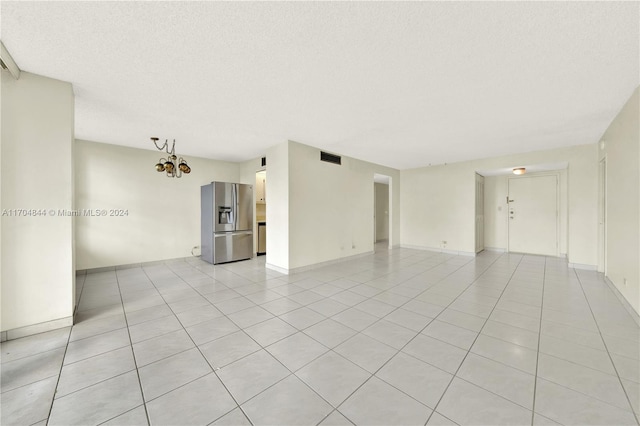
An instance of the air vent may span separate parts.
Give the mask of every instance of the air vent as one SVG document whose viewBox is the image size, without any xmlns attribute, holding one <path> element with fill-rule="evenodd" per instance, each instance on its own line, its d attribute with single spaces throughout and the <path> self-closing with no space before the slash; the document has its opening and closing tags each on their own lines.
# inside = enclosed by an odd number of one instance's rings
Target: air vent
<svg viewBox="0 0 640 426">
<path fill-rule="evenodd" d="M 321 151 L 321 158 L 320 156 L 321 161 L 323 161 L 335 164 L 341 165 L 341 156 L 336 155 L 328 153 Z"/>
<path fill-rule="evenodd" d="M 266 166 L 266 157 L 262 157 L 261 160 L 261 166 L 264 167 Z"/>
</svg>

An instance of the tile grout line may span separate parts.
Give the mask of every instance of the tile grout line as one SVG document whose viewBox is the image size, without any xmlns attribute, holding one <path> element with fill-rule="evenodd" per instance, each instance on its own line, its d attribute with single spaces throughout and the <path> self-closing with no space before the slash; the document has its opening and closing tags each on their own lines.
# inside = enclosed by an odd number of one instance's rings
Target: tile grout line
<svg viewBox="0 0 640 426">
<path fill-rule="evenodd" d="M 501 298 L 504 293 L 509 285 L 519 266 L 524 258 L 524 255 L 519 255 L 521 256 L 517 264 L 510 275 L 509 279 L 506 283 L 492 310 L 477 334 L 455 372 L 452 375 L 451 379 L 438 400 L 434 407 L 432 412 L 425 423 L 427 425 L 434 412 L 436 412 L 438 406 L 441 402 L 444 396 L 447 392 L 453 381 L 457 376 L 458 372 L 464 363 L 473 346 L 481 334 L 483 328 L 486 323 L 500 301 Z M 495 260 L 492 264 L 504 256 L 508 257 L 513 255 L 508 253 L 502 255 Z M 468 286 L 470 287 L 473 283 Z"/>
<path fill-rule="evenodd" d="M 47 416 L 46 421 L 46 425 L 48 425 L 50 420 L 51 415 L 53 410 L 53 406 L 56 400 L 56 396 L 58 385 L 59 387 L 60 380 L 64 366 L 64 360 L 66 356 L 73 327 L 73 324 L 69 329 L 69 334 L 67 337 L 67 342 L 64 348 L 64 353 L 62 357 L 60 368 L 58 372 L 58 375 L 51 402 Z"/>
<path fill-rule="evenodd" d="M 131 352 L 134 362 L 135 369 L 139 387 L 141 393 L 142 401 L 142 405 L 144 406 L 146 419 L 148 425 L 151 425 L 149 415 L 146 404 L 139 371 L 137 360 L 133 346 L 133 342 L 131 336 L 123 298 L 117 271 L 114 271 L 116 281 L 120 295 L 125 323 L 126 325 L 127 335 L 129 339 Z M 124 414 L 123 412 L 118 415 Z"/>
<path fill-rule="evenodd" d="M 245 403 L 255 398 L 266 391 L 284 380 L 292 375 L 294 376 L 303 383 L 320 398 L 326 402 L 327 404 L 333 408 L 333 410 L 329 413 L 324 418 L 320 420 L 320 422 L 324 421 L 325 418 L 329 416 L 332 412 L 337 411 L 350 422 L 353 423 L 353 422 L 341 413 L 339 411 L 337 407 L 335 407 L 321 395 L 312 387 L 303 380 L 299 378 L 296 374 L 283 364 L 282 363 L 279 359 L 275 357 L 268 351 L 267 347 L 262 346 L 262 345 L 250 336 L 249 337 L 257 343 L 261 348 L 261 350 L 264 350 L 279 363 L 286 369 L 291 373 L 285 377 L 277 381 L 271 385 L 261 391 L 257 394 L 253 396 L 245 402 Z M 341 354 L 337 352 L 334 351 L 335 348 L 327 348 L 328 350 L 321 355 L 311 360 L 307 363 L 298 369 L 296 371 L 300 370 L 314 361 L 320 357 L 325 355 L 329 352 L 331 352 L 343 359 L 351 364 L 355 365 L 357 367 L 370 374 L 370 377 L 357 388 L 354 392 L 356 391 L 370 379 L 376 373 L 371 373 L 367 370 L 361 369 L 363 368 L 356 364 L 352 361 L 346 358 Z M 269 344 L 268 346 L 270 346 L 279 342 L 291 336 L 291 335 L 283 337 L 283 338 Z M 448 276 L 454 273 L 458 270 L 467 265 L 470 262 L 466 262 L 466 263 L 462 265 L 454 271 L 447 275 Z M 304 333 L 305 335 L 324 347 L 326 347 L 326 346 L 312 337 Z M 348 340 L 358 334 L 361 334 L 361 332 L 357 330 L 351 329 L 355 331 L 355 335 L 346 340 Z M 371 299 L 371 297 L 375 297 L 375 295 L 365 299 L 366 300 Z M 303 332 L 301 330 L 297 330 L 295 334 L 299 332 Z M 441 265 L 442 263 L 438 264 L 433 266 L 434 267 Z M 230 365 L 240 360 L 237 360 L 229 364 Z M 248 355 L 240 359 L 246 358 L 252 354 Z M 407 395 L 409 397 L 415 400 L 415 398 L 414 398 L 409 395 Z M 345 400 L 345 401 L 352 395 L 350 394 Z M 397 389 L 401 392 L 406 395 L 404 392 Z M 325 296 L 325 299 L 330 298 Z M 330 317 L 325 318 L 330 320 Z M 350 328 L 352 327 L 349 327 L 345 325 L 345 327 Z M 415 276 L 419 275 L 419 273 L 417 274 L 413 276 Z M 445 278 L 446 278 L 446 276 L 441 279 L 441 280 Z M 275 317 L 279 318 L 279 316 Z M 418 331 L 418 333 L 416 335 L 420 333 Z M 397 354 L 399 351 L 395 353 Z"/>
<path fill-rule="evenodd" d="M 618 372 L 618 370 L 612 357 L 607 344 L 604 338 L 596 317 L 593 312 L 589 299 L 584 289 L 582 282 L 579 275 L 575 269 L 572 269 L 577 279 L 590 311 L 592 317 L 595 323 L 606 350 L 607 355 L 615 372 L 623 392 L 626 398 L 629 405 L 630 411 L 634 418 L 637 424 L 640 424 L 638 417 L 640 416 L 635 412 L 627 391 Z"/>
<path fill-rule="evenodd" d="M 432 318 L 422 329 L 418 331 L 414 337 L 407 342 L 391 357 L 379 367 L 376 371 L 371 374 L 371 376 L 360 385 L 343 400 L 336 408 L 337 409 L 341 406 L 354 394 L 360 389 L 376 375 L 378 371 L 379 371 L 387 365 L 389 361 L 395 357 L 399 353 L 418 336 L 422 333 L 422 331 L 428 327 L 428 325 L 432 323 L 435 318 Z M 439 283 L 443 281 L 450 276 L 454 274 L 472 262 L 474 261 L 471 258 L 470 260 L 461 265 L 457 268 L 446 275 L 422 292 L 415 296 L 422 294 Z M 498 256 L 484 269 L 483 274 L 489 269 L 491 265 L 497 261 L 501 257 Z M 398 389 L 394 385 L 388 384 L 391 386 L 411 398 L 417 401 L 415 398 Z M 435 412 L 435 408 L 433 408 L 425 423 L 426 424 L 433 414 Z M 447 259 L 439 264 L 435 265 L 432 269 L 445 263 L 446 263 Z M 476 277 L 466 288 L 470 287 L 477 279 Z M 427 405 L 419 401 L 418 402 L 430 409 Z M 448 306 L 452 304 L 455 300 L 455 299 L 450 302 Z M 441 312 L 442 312 L 448 308 L 446 306 Z M 400 310 L 400 307 L 396 308 Z M 384 383 L 388 383 L 385 380 Z M 414 298 L 410 299 L 413 300 Z"/>
<path fill-rule="evenodd" d="M 194 348 L 198 350 L 200 355 L 211 369 L 212 371 L 202 376 L 200 376 L 189 382 L 184 384 L 161 395 L 158 395 L 154 400 L 175 390 L 182 387 L 187 385 L 209 374 L 213 373 L 217 378 L 221 384 L 235 403 L 237 407 L 243 414 L 248 421 L 253 425 L 253 423 L 242 408 L 238 402 L 236 398 L 230 391 L 227 386 L 216 371 L 221 368 L 217 368 L 212 365 L 207 358 L 202 352 L 200 348 L 193 339 L 184 326 L 178 319 L 178 321 L 182 327 L 182 328 L 194 345 Z M 151 282 L 154 287 L 157 290 L 155 283 L 151 279 L 143 267 L 143 272 Z M 172 271 L 174 274 L 193 289 L 189 283 L 181 277 Z M 170 305 L 167 302 L 167 305 L 172 312 L 174 312 Z M 233 409 L 219 417 L 220 418 L 232 411 Z M 160 293 L 161 298 L 166 301 Z M 145 411 L 146 409 L 146 401 L 144 401 L 145 405 Z M 218 419 L 214 419 L 213 422 L 214 422 Z M 194 349 L 192 347 L 188 350 Z M 168 356 L 163 359 L 169 358 Z"/>
<path fill-rule="evenodd" d="M 542 286 L 541 298 L 539 326 L 538 331 L 538 338 L 536 354 L 536 364 L 534 378 L 533 398 L 532 407 L 531 422 L 532 426 L 534 425 L 535 416 L 537 384 L 538 380 L 538 375 L 540 352 L 540 345 L 542 333 L 542 325 L 544 306 L 544 292 L 545 288 L 546 276 L 547 257 L 545 256 L 545 260 L 544 264 Z"/>
</svg>

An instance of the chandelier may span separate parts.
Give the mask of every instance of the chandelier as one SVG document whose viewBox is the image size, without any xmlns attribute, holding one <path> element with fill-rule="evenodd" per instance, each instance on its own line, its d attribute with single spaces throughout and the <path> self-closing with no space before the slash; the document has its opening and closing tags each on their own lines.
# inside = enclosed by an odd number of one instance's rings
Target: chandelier
<svg viewBox="0 0 640 426">
<path fill-rule="evenodd" d="M 155 137 L 151 137 L 151 139 L 157 149 L 161 151 L 165 151 L 169 156 L 166 158 L 160 158 L 159 162 L 155 166 L 157 172 L 166 172 L 167 177 L 176 178 L 181 178 L 183 173 L 188 175 L 192 169 L 188 166 L 186 161 L 182 157 L 178 158 L 175 154 L 175 138 L 170 151 L 168 147 L 168 140 L 166 140 L 162 146 L 159 146 L 157 142 L 159 138 Z M 178 163 L 176 168 L 176 162 Z"/>
</svg>

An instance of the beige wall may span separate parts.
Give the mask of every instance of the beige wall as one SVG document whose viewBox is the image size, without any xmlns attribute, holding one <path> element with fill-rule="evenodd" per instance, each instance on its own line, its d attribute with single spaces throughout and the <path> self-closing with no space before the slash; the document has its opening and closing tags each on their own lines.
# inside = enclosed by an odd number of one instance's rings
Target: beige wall
<svg viewBox="0 0 640 426">
<path fill-rule="evenodd" d="M 267 182 L 268 202 L 266 211 L 267 221 L 267 265 L 280 270 L 292 270 L 373 251 L 374 229 L 373 215 L 374 203 L 374 173 L 391 176 L 391 244 L 399 244 L 399 171 L 385 167 L 343 156 L 341 166 L 320 161 L 320 149 L 290 141 L 271 148 L 267 153 L 268 175 Z"/>
<path fill-rule="evenodd" d="M 2 216 L 1 228 L 2 266 L 2 331 L 30 327 L 32 332 L 45 331 L 43 324 L 57 321 L 57 327 L 70 324 L 74 306 L 75 277 L 73 253 L 73 217 L 56 215 L 58 210 L 69 210 L 73 208 L 73 174 L 72 150 L 74 134 L 74 97 L 71 84 L 24 72 L 15 81 L 4 69 L 2 73 L 1 194 L 3 209 L 43 209 L 47 216 Z"/>
<path fill-rule="evenodd" d="M 606 274 L 620 292 L 629 302 L 636 312 L 640 312 L 640 189 L 640 123 L 639 92 L 637 88 L 621 111 L 613 121 L 602 137 L 605 142 L 604 149 L 599 149 L 599 159 L 606 158 L 607 169 L 606 186 L 607 201 L 606 242 Z"/>
<path fill-rule="evenodd" d="M 351 158 L 342 156 L 342 165 L 337 165 L 320 161 L 320 149 L 298 143 L 289 142 L 289 201 L 290 269 L 298 268 L 373 251 L 374 237 L 373 209 L 374 203 L 374 173 L 383 174 L 392 177 L 392 199 L 396 201 L 392 208 L 392 217 L 398 217 L 399 209 L 398 197 L 393 194 L 398 194 L 399 184 L 399 174 L 397 170 Z M 269 163 L 269 201 L 267 212 L 268 217 L 273 204 L 271 180 L 272 168 Z M 397 241 L 398 229 L 392 226 L 392 244 Z"/>
<path fill-rule="evenodd" d="M 595 143 L 553 150 L 542 151 L 401 171 L 401 239 L 404 246 L 443 249 L 472 254 L 474 249 L 475 172 L 479 170 L 494 170 L 523 165 L 568 162 L 567 179 L 567 253 L 569 262 L 582 265 L 596 265 L 597 258 L 597 156 Z M 490 248 L 496 243 L 497 234 L 484 244 Z M 441 241 L 447 241 L 446 247 Z"/>
<path fill-rule="evenodd" d="M 239 164 L 192 157 L 185 158 L 192 169 L 191 173 L 180 178 L 169 178 L 155 171 L 154 167 L 161 155 L 160 151 L 127 148 L 118 146 L 77 140 L 75 144 L 76 192 L 76 204 L 78 209 L 122 209 L 128 212 L 128 216 L 112 217 L 76 217 L 77 269 L 86 269 L 191 256 L 192 247 L 200 246 L 200 187 L 215 180 L 238 182 L 240 177 Z M 180 154 L 180 140 L 175 148 Z M 141 146 L 152 142 L 140 141 Z"/>
<path fill-rule="evenodd" d="M 518 177 L 511 175 L 502 175 L 500 176 L 489 176 L 485 177 L 484 209 L 485 231 L 485 248 L 490 248 L 508 251 L 508 206 L 506 199 L 508 192 L 508 184 L 510 179 L 518 179 Z M 567 194 L 567 169 L 536 173 L 527 173 L 525 177 L 545 175 L 557 175 L 559 179 L 559 249 L 561 255 L 566 255 L 567 249 L 567 203 L 568 199 Z"/>
</svg>

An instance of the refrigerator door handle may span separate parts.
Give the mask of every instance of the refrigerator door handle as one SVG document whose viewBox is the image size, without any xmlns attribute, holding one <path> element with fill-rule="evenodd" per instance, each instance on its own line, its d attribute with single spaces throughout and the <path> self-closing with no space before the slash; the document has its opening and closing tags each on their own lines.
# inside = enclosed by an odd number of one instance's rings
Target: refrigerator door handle
<svg viewBox="0 0 640 426">
<path fill-rule="evenodd" d="M 235 214 L 233 218 L 233 226 L 234 230 L 237 230 L 237 224 L 239 211 L 238 190 L 238 186 L 237 184 L 233 184 L 233 198 L 234 208 Z"/>
<path fill-rule="evenodd" d="M 250 231 L 236 231 L 220 233 L 214 233 L 214 238 L 218 238 L 227 237 L 233 235 L 252 235 L 253 231 L 248 230 Z"/>
</svg>

